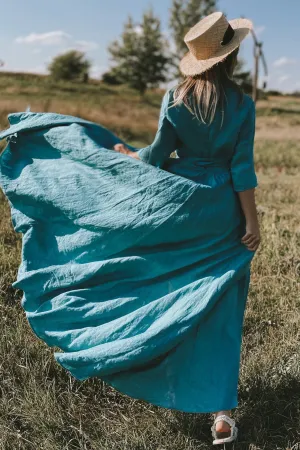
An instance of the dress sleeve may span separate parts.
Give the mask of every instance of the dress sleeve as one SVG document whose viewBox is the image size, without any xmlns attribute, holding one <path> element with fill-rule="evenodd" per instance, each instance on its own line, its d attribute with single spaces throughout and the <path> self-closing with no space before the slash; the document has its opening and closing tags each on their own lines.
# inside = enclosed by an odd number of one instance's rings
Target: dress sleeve
<svg viewBox="0 0 300 450">
<path fill-rule="evenodd" d="M 231 172 L 233 187 L 236 192 L 243 191 L 257 187 L 258 184 L 254 164 L 254 143 L 256 119 L 255 103 L 252 100 L 249 111 L 240 131 L 238 139 L 231 162 Z"/>
<path fill-rule="evenodd" d="M 159 120 L 158 129 L 154 140 L 152 144 L 144 148 L 139 149 L 137 153 L 140 159 L 145 162 L 160 168 L 162 168 L 164 164 L 169 157 L 172 152 L 177 149 L 177 141 L 178 141 L 176 132 L 172 124 L 168 119 L 167 115 L 167 111 L 169 103 L 169 91 L 167 91 L 163 98 L 161 108 Z"/>
</svg>

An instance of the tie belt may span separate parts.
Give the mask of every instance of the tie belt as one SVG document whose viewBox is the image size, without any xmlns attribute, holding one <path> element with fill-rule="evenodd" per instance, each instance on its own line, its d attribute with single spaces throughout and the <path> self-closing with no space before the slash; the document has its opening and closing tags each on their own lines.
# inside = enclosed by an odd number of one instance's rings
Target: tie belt
<svg viewBox="0 0 300 450">
<path fill-rule="evenodd" d="M 207 168 L 211 167 L 213 168 L 218 167 L 229 170 L 230 169 L 230 165 L 229 161 L 225 160 L 212 159 L 208 159 L 197 157 L 179 157 L 173 159 L 178 162 L 176 163 L 179 164 L 186 165 L 190 167 L 200 167 Z"/>
</svg>

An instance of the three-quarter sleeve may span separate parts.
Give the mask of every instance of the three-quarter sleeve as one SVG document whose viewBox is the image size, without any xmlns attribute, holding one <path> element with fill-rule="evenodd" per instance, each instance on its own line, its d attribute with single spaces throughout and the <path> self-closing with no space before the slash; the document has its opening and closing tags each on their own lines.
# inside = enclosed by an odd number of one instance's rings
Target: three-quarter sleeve
<svg viewBox="0 0 300 450">
<path fill-rule="evenodd" d="M 256 119 L 255 103 L 252 101 L 247 115 L 241 128 L 231 161 L 231 172 L 233 187 L 236 192 L 243 191 L 257 187 L 258 183 L 255 171 L 254 160 L 254 143 Z"/>
<path fill-rule="evenodd" d="M 164 164 L 174 150 L 176 150 L 177 142 L 177 134 L 172 124 L 169 120 L 167 116 L 167 111 L 169 104 L 169 91 L 167 91 L 163 98 L 160 113 L 158 128 L 155 138 L 152 144 L 144 148 L 139 149 L 137 153 L 140 159 L 145 162 L 160 168 L 162 168 Z"/>
</svg>

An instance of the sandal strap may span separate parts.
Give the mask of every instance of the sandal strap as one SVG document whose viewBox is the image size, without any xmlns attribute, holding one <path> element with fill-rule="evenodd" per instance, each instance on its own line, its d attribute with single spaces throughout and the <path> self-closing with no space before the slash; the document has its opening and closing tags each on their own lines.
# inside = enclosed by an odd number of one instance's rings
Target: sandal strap
<svg viewBox="0 0 300 450">
<path fill-rule="evenodd" d="M 227 422 L 231 427 L 234 427 L 235 425 L 235 420 L 228 416 L 224 414 L 223 415 L 219 415 L 214 421 L 214 424 L 219 423 L 217 422 L 223 421 Z"/>
<path fill-rule="evenodd" d="M 224 414 L 219 416 L 218 416 L 214 421 L 213 425 L 211 427 L 212 435 L 214 438 L 213 444 L 223 444 L 231 442 L 235 439 L 236 439 L 238 430 L 236 426 L 235 425 L 235 420 L 228 416 Z M 221 422 L 219 421 L 223 421 L 227 422 L 230 426 L 230 436 L 223 438 L 219 438 L 216 431 L 216 423 Z"/>
</svg>

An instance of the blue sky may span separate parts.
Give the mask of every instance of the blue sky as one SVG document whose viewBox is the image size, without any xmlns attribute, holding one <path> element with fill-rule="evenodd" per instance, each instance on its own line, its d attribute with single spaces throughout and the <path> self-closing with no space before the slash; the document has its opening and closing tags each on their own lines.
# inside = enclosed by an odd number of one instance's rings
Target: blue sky
<svg viewBox="0 0 300 450">
<path fill-rule="evenodd" d="M 156 14 L 161 18 L 163 31 L 168 35 L 168 24 L 170 0 L 53 0 L 46 2 L 39 0 L 0 0 L 2 17 L 0 31 L 0 57 L 5 63 L 1 70 L 23 71 L 45 73 L 48 64 L 54 56 L 68 49 L 75 48 L 85 51 L 92 63 L 92 75 L 98 77 L 110 66 L 109 56 L 107 52 L 107 45 L 121 34 L 125 22 L 129 14 L 138 22 L 144 10 L 152 6 Z M 226 14 L 229 20 L 242 15 L 252 20 L 259 39 L 263 41 L 263 46 L 269 69 L 268 88 L 289 92 L 300 88 L 300 28 L 299 24 L 300 0 L 287 0 L 285 9 L 284 3 L 277 0 L 219 0 L 218 9 Z M 253 69 L 253 44 L 250 35 L 242 44 L 240 54 L 244 59 L 249 70 Z"/>
</svg>

